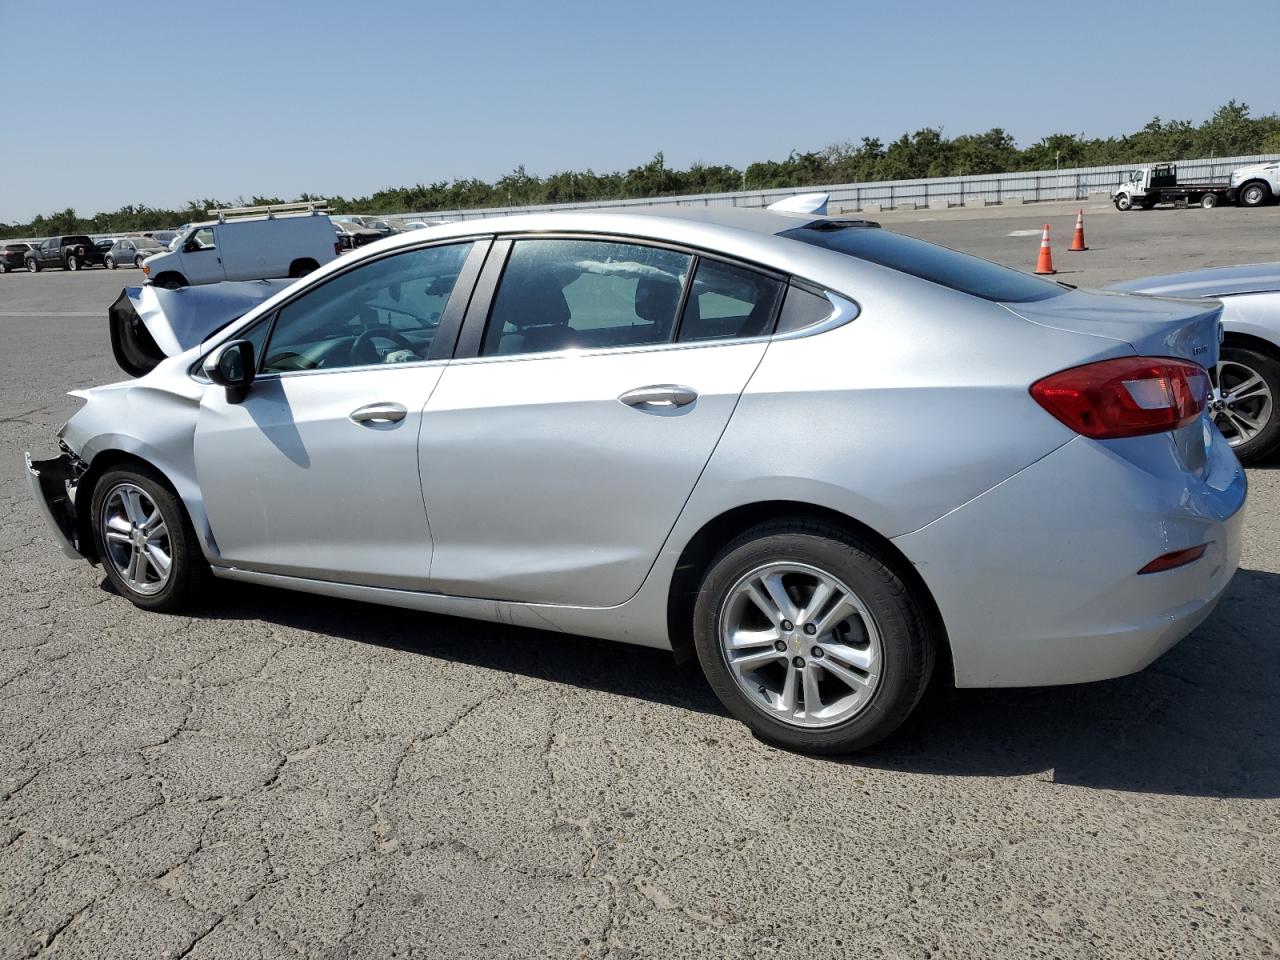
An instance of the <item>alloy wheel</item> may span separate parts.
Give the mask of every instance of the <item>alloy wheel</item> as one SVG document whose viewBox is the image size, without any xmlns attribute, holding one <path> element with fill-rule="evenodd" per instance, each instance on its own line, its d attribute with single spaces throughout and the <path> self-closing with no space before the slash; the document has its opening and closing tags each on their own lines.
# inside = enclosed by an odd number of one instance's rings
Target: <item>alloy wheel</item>
<svg viewBox="0 0 1280 960">
<path fill-rule="evenodd" d="M 117 573 L 135 593 L 145 596 L 156 595 L 167 585 L 172 571 L 172 544 L 166 523 L 157 505 L 146 491 L 133 483 L 121 483 L 112 488 L 104 498 L 99 519 L 99 528 L 107 559 Z"/>
<path fill-rule="evenodd" d="M 1255 370 L 1237 360 L 1223 360 L 1218 363 L 1215 372 L 1215 383 L 1211 405 L 1215 422 L 1232 447 L 1247 443 L 1265 429 L 1273 415 L 1274 399 L 1265 379 Z"/>
<path fill-rule="evenodd" d="M 732 677 L 754 707 L 778 721 L 798 727 L 822 728 L 844 723 L 867 707 L 878 688 L 882 674 L 883 648 L 879 631 L 866 605 L 849 587 L 830 574 L 812 565 L 780 562 L 760 566 L 741 577 L 727 593 L 717 618 L 721 651 Z"/>
</svg>

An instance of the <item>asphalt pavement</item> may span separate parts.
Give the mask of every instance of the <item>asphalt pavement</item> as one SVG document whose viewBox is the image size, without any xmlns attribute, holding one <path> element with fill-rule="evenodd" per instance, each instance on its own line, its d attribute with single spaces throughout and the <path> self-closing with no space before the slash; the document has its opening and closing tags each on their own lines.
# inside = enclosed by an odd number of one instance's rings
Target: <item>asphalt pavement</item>
<svg viewBox="0 0 1280 960">
<path fill-rule="evenodd" d="M 793 755 L 764 746 L 722 711 L 698 673 L 656 650 L 220 583 L 192 617 L 142 613 L 111 591 L 100 570 L 62 556 L 49 538 L 30 495 L 21 454 L 51 450 L 55 431 L 78 405 L 65 391 L 124 378 L 111 359 L 104 310 L 135 271 L 0 276 L 0 734 L 0 957 L 144 958 L 637 957 L 1274 957 L 1280 946 L 1280 469 L 1253 469 L 1243 566 L 1212 619 L 1152 667 L 1130 678 L 1079 687 L 965 692 L 933 697 L 899 734 L 869 754 L 835 760 Z M 1111 212 L 1086 206 L 1088 253 L 1066 253 L 1076 205 L 880 215 L 887 226 L 1025 267 L 1033 263 L 1038 237 L 1008 234 L 1052 221 L 1062 279 L 1093 284 L 1198 265 L 1275 259 L 1280 210 Z"/>
</svg>

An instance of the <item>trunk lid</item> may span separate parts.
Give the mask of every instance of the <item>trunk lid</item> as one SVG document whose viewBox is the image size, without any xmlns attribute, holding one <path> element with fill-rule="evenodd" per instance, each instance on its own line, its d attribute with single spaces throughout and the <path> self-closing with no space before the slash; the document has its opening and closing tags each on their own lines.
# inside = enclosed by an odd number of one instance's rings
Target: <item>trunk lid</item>
<svg viewBox="0 0 1280 960">
<path fill-rule="evenodd" d="M 1027 321 L 1056 329 L 1127 342 L 1138 355 L 1178 358 L 1191 361 L 1211 370 L 1218 360 L 1222 305 L 1216 300 L 1180 300 L 1111 292 L 1077 290 L 1041 301 L 1002 304 L 1006 309 Z"/>
</svg>

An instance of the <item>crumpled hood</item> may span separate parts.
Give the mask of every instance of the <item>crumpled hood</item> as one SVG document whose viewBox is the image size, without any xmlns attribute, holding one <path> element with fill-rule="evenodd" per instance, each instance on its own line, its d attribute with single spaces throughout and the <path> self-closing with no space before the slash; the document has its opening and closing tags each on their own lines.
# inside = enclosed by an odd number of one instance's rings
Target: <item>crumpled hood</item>
<svg viewBox="0 0 1280 960">
<path fill-rule="evenodd" d="M 1111 285 L 1108 290 L 1168 297 L 1201 298 L 1263 292 L 1280 291 L 1280 262 L 1254 264 L 1245 264 L 1204 269 L 1175 274 L 1139 278 Z"/>
<path fill-rule="evenodd" d="M 166 357 L 177 355 L 199 344 L 215 331 L 297 281 L 290 279 L 212 283 L 172 290 L 149 286 L 125 288 L 108 310 L 113 353 L 120 367 L 132 376 L 143 376 Z"/>
</svg>

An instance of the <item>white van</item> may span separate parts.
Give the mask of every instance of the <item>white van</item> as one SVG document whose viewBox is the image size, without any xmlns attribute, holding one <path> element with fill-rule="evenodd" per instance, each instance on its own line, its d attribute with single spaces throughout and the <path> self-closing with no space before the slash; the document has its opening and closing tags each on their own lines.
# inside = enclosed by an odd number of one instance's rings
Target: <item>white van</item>
<svg viewBox="0 0 1280 960">
<path fill-rule="evenodd" d="M 334 259 L 341 249 L 333 224 L 319 204 L 303 203 L 210 210 L 218 219 L 185 227 L 168 252 L 157 254 L 146 259 L 142 266 L 147 281 L 160 287 L 173 288 L 217 282 L 300 277 Z"/>
</svg>

